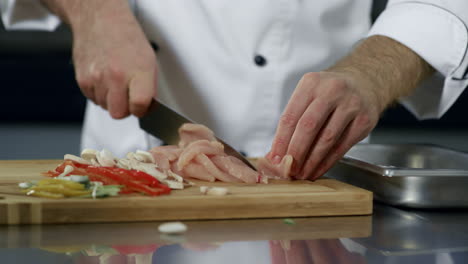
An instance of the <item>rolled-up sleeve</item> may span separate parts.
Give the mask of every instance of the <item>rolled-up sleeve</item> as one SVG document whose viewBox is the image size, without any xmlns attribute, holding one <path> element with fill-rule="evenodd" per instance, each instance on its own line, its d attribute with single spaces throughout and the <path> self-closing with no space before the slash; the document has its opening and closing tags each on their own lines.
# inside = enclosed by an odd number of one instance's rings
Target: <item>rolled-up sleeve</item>
<svg viewBox="0 0 468 264">
<path fill-rule="evenodd" d="M 0 0 L 0 6 L 2 21 L 6 29 L 11 30 L 39 30 L 52 31 L 56 29 L 60 23 L 59 18 L 50 12 L 43 6 L 39 0 Z"/>
<path fill-rule="evenodd" d="M 399 0 L 390 0 L 387 6 L 370 30 L 369 35 L 381 35 L 389 37 L 401 43 L 411 49 L 436 69 L 438 73 L 422 85 L 410 96 L 401 99 L 401 103 L 419 119 L 440 118 L 453 104 L 468 85 L 468 4 L 468 0 L 452 0 L 448 1 L 438 0 L 423 0 L 419 1 Z"/>
</svg>

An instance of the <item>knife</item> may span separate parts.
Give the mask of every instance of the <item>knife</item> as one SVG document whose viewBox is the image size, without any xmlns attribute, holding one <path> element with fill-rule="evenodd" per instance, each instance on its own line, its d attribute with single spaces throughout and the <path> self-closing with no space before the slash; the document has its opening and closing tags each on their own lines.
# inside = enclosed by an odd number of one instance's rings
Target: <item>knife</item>
<svg viewBox="0 0 468 264">
<path fill-rule="evenodd" d="M 143 117 L 139 118 L 139 126 L 148 133 L 160 139 L 170 145 L 178 145 L 179 139 L 178 129 L 185 123 L 196 123 L 175 111 L 157 99 L 152 101 L 148 111 Z M 226 154 L 233 156 L 239 159 L 251 168 L 255 170 L 257 169 L 241 154 L 227 143 L 217 137 L 215 138 L 224 145 L 224 150 Z"/>
</svg>

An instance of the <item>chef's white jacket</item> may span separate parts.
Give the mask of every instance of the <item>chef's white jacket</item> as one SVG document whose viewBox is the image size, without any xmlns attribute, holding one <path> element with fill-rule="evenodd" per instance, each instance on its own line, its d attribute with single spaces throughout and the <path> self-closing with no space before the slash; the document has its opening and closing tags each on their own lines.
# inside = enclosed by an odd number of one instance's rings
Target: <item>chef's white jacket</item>
<svg viewBox="0 0 468 264">
<path fill-rule="evenodd" d="M 442 116 L 450 107 L 468 84 L 467 68 L 468 0 L 390 0 L 386 9 L 372 26 L 370 20 L 371 0 L 257 0 L 253 1 L 203 0 L 192 1 L 130 0 L 131 7 L 150 41 L 158 45 L 157 59 L 160 67 L 158 97 L 191 118 L 210 127 L 222 138 L 252 156 L 261 156 L 269 150 L 279 117 L 298 81 L 304 73 L 321 70 L 331 65 L 347 53 L 358 40 L 370 35 L 384 35 L 399 41 L 413 50 L 434 67 L 438 73 L 410 97 L 402 98 L 401 102 L 419 118 L 436 118 Z M 108 113 L 92 103 L 88 102 L 83 130 L 82 147 L 107 148 L 119 156 L 136 149 L 148 149 L 160 142 L 141 130 L 135 117 L 129 117 L 123 120 L 113 120 Z M 3 22 L 7 29 L 31 29 L 54 30 L 60 22 L 58 18 L 47 11 L 38 0 L 0 0 Z"/>
<path fill-rule="evenodd" d="M 252 156 L 260 156 L 269 150 L 278 119 L 298 81 L 304 73 L 324 69 L 346 54 L 358 40 L 371 35 L 385 35 L 402 43 L 417 53 L 435 68 L 438 73 L 410 97 L 402 98 L 401 102 L 420 119 L 441 117 L 452 105 L 468 84 L 467 70 L 468 66 L 467 43 L 468 39 L 468 0 L 390 0 L 386 9 L 371 27 L 370 18 L 371 0 L 245 0 L 241 1 L 213 0 L 180 1 L 172 0 L 130 0 L 131 5 L 149 40 L 159 46 L 157 57 L 160 66 L 158 96 L 166 102 L 195 120 L 209 126 L 221 137 Z M 123 120 L 112 120 L 108 113 L 88 101 L 85 119 L 82 143 L 83 147 L 106 148 L 121 156 L 136 149 L 148 149 L 160 142 L 140 130 L 136 117 L 129 117 Z M 38 0 L 0 0 L 3 23 L 7 29 L 29 29 L 54 30 L 61 21 L 41 6 Z M 219 251 L 222 256 L 201 254 L 179 255 L 177 263 L 185 263 L 184 259 L 191 263 L 211 263 L 210 260 L 221 259 L 226 263 L 238 263 L 239 258 L 225 258 L 230 252 Z M 249 257 L 268 250 L 266 243 L 244 244 L 249 247 L 242 250 L 234 247 L 237 257 L 250 252 Z M 269 259 L 255 258 L 257 263 L 269 263 Z"/>
</svg>

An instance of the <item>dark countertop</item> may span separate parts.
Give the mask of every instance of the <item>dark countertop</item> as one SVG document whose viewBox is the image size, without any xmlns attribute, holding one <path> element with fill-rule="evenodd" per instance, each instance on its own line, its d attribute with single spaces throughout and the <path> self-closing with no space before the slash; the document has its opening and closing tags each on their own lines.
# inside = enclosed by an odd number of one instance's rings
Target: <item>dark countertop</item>
<svg viewBox="0 0 468 264">
<path fill-rule="evenodd" d="M 459 210 L 431 211 L 420 211 L 397 208 L 375 203 L 373 216 L 333 217 L 295 218 L 295 224 L 288 224 L 282 219 L 225 220 L 221 221 L 186 221 L 189 231 L 181 236 L 173 236 L 161 235 L 157 230 L 158 223 L 125 223 L 103 224 L 6 226 L 0 227 L 0 263 L 107 263 L 130 263 L 139 264 L 162 263 L 354 263 L 467 263 L 468 256 L 468 211 Z"/>
<path fill-rule="evenodd" d="M 0 264 L 17 264 L 30 263 L 39 264 L 100 263 L 132 263 L 144 264 L 155 263 L 271 263 L 275 264 L 284 263 L 285 255 L 294 256 L 298 259 L 289 263 L 311 263 L 310 255 L 323 260 L 316 263 L 455 263 L 468 263 L 468 210 L 422 211 L 397 208 L 375 203 L 373 216 L 358 217 L 327 217 L 295 219 L 296 225 L 287 225 L 280 219 L 188 222 L 189 232 L 183 237 L 163 237 L 157 231 L 158 223 L 142 223 L 24 226 L 0 226 Z M 0 128 L 0 157 L 14 159 L 43 158 L 60 158 L 65 153 L 78 153 L 80 125 L 67 126 L 2 124 Z M 430 143 L 442 145 L 468 152 L 468 129 L 409 129 L 377 130 L 370 139 L 375 143 Z M 139 252 L 143 254 L 111 255 L 118 252 L 112 246 L 124 251 L 118 245 L 137 246 L 128 252 Z M 271 249 L 280 260 L 272 263 Z M 284 242 L 270 244 L 270 240 L 279 240 Z M 101 258 L 84 254 L 101 254 Z M 291 249 L 284 250 L 289 244 Z M 130 259 L 139 259 L 135 263 Z M 306 258 L 299 262 L 300 257 Z"/>
</svg>

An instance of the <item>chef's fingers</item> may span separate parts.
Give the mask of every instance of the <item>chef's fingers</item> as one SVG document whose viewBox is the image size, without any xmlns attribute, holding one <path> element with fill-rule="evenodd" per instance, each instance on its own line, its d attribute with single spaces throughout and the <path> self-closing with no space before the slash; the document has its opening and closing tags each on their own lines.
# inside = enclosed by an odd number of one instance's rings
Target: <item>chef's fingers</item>
<svg viewBox="0 0 468 264">
<path fill-rule="evenodd" d="M 329 248 L 327 239 L 317 239 L 315 240 L 306 240 L 305 242 L 307 246 L 309 255 L 311 259 L 314 264 L 318 264 L 339 263 L 347 263 L 345 262 L 336 262 L 335 256 L 334 256 L 337 252 L 333 252 L 333 248 Z"/>
<path fill-rule="evenodd" d="M 271 149 L 270 156 L 274 163 L 278 163 L 286 153 L 292 136 L 296 128 L 297 123 L 310 103 L 313 99 L 313 94 L 311 91 L 310 87 L 314 87 L 318 85 L 320 80 L 319 73 L 309 73 L 304 75 L 299 82 L 288 103 L 282 115 L 281 115 Z"/>
<path fill-rule="evenodd" d="M 96 78 L 100 78 L 93 81 L 94 98 L 95 98 L 96 103 L 102 107 L 103 109 L 107 109 L 107 95 L 109 88 L 109 84 L 105 81 L 106 78 L 103 73 L 99 73 L 99 77 L 94 77 Z"/>
<path fill-rule="evenodd" d="M 138 72 L 132 76 L 129 82 L 129 107 L 130 113 L 138 117 L 143 116 L 146 112 L 152 100 L 156 95 L 156 71 L 147 71 L 143 72 Z"/>
<path fill-rule="evenodd" d="M 317 168 L 310 176 L 309 179 L 314 180 L 320 177 L 334 165 L 352 146 L 365 138 L 371 131 L 376 125 L 377 121 L 373 121 L 371 117 L 365 113 L 361 113 L 354 119 L 342 135 L 342 137 L 333 148 L 326 156 L 325 158 Z"/>
<path fill-rule="evenodd" d="M 322 99 L 316 99 L 309 105 L 299 120 L 288 147 L 287 154 L 291 154 L 295 161 L 295 162 L 290 175 L 296 175 L 302 167 L 304 162 L 315 139 L 321 128 L 333 110 L 333 105 L 329 102 Z"/>
<path fill-rule="evenodd" d="M 75 67 L 75 76 L 78 85 L 81 91 L 85 97 L 97 104 L 96 100 L 95 99 L 94 84 L 89 72 L 84 72 L 81 70 L 76 66 Z"/>
<path fill-rule="evenodd" d="M 108 111 L 112 118 L 119 119 L 127 117 L 130 113 L 129 108 L 129 91 L 127 86 L 127 82 L 124 74 L 119 72 L 115 72 L 114 74 L 107 79 L 107 83 L 109 90 L 107 96 L 107 106 Z"/>
<path fill-rule="evenodd" d="M 285 249 L 286 263 L 289 264 L 308 264 L 313 263 L 311 259 L 309 258 L 308 249 L 304 240 L 294 240 L 290 242 L 290 247 L 289 249 Z"/>
<path fill-rule="evenodd" d="M 305 179 L 309 178 L 317 167 L 322 161 L 330 150 L 341 137 L 341 135 L 350 122 L 354 119 L 359 109 L 352 107 L 349 104 L 344 106 L 338 106 L 324 125 L 319 133 L 315 142 L 311 149 L 305 162 L 302 167 L 301 171 L 296 176 L 297 179 Z"/>
<path fill-rule="evenodd" d="M 339 239 L 320 239 L 318 240 L 310 240 L 306 241 L 307 246 L 309 250 L 309 254 L 314 264 L 342 263 L 351 264 L 363 264 L 367 263 L 365 258 L 359 254 L 355 253 L 349 251 L 344 247 Z"/>
<path fill-rule="evenodd" d="M 272 263 L 270 264 L 287 264 L 286 262 L 286 258 L 285 251 L 282 247 L 279 241 L 275 240 L 271 240 L 273 241 L 269 241 L 270 249 L 270 254 Z"/>
</svg>

